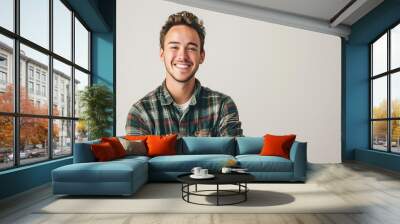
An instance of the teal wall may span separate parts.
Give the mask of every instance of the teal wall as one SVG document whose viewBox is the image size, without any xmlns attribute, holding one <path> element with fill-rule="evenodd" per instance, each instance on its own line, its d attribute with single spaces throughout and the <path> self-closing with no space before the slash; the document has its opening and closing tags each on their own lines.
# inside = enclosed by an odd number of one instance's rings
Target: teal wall
<svg viewBox="0 0 400 224">
<path fill-rule="evenodd" d="M 90 0 L 86 1 L 76 0 L 67 0 L 66 2 L 70 4 L 75 11 L 77 11 L 80 16 L 92 31 L 92 36 L 91 41 L 92 45 L 91 58 L 92 63 L 91 68 L 93 74 L 92 83 L 102 83 L 107 85 L 115 93 L 115 16 L 115 0 Z M 51 181 L 51 171 L 56 168 L 62 166 L 72 163 L 72 157 L 49 161 L 38 164 L 30 165 L 0 172 L 0 199 L 22 192 L 47 183 Z M 110 127 L 110 132 L 115 134 L 115 121 L 114 127 Z"/>
<path fill-rule="evenodd" d="M 369 80 L 369 71 L 368 66 L 369 62 L 368 55 L 368 45 L 352 44 L 348 42 L 345 47 L 345 65 L 346 67 L 344 88 L 345 88 L 346 101 L 344 104 L 346 116 L 345 115 L 344 151 L 342 154 L 342 160 L 354 160 L 354 148 L 367 148 L 369 145 Z"/>
<path fill-rule="evenodd" d="M 355 160 L 358 161 L 371 165 L 388 169 L 395 171 L 400 172 L 400 155 L 389 153 L 377 151 L 373 151 L 365 149 L 356 149 L 355 152 Z"/>
<path fill-rule="evenodd" d="M 351 27 L 352 31 L 348 41 L 344 43 L 344 76 L 343 92 L 346 96 L 343 105 L 345 114 L 343 136 L 344 138 L 342 152 L 343 160 L 355 160 L 360 161 L 385 168 L 395 170 L 399 170 L 400 163 L 399 156 L 369 150 L 370 133 L 369 114 L 370 99 L 369 94 L 369 49 L 368 44 L 393 25 L 400 21 L 400 0 L 386 0 Z"/>
<path fill-rule="evenodd" d="M 113 47 L 113 39 L 114 41 L 113 33 L 93 33 L 92 38 L 92 65 L 93 79 L 93 83 L 100 83 L 104 84 L 109 87 L 114 91 L 113 87 L 114 82 L 113 78 L 114 68 L 113 59 L 114 61 L 113 52 L 114 48 Z"/>
<path fill-rule="evenodd" d="M 0 193 L 0 199 L 22 192 L 41 185 L 48 183 L 51 179 L 51 171 L 56 168 L 62 166 L 67 165 L 72 163 L 72 157 L 57 160 L 49 161 L 43 163 L 26 166 L 10 170 L 0 172 L 0 184 L 1 188 Z"/>
<path fill-rule="evenodd" d="M 116 24 L 115 26 L 116 18 L 116 2 L 113 0 L 97 0 L 97 7 L 103 18 L 108 27 L 107 32 L 100 32 L 104 30 L 97 31 L 93 31 L 91 40 L 92 44 L 92 64 L 91 69 L 93 74 L 92 81 L 94 83 L 99 83 L 104 84 L 109 87 L 112 92 L 114 96 L 114 107 L 113 126 L 109 130 L 110 135 L 115 135 L 116 133 L 115 100 L 116 102 L 115 92 L 116 94 L 115 85 L 115 38 Z"/>
<path fill-rule="evenodd" d="M 93 73 L 92 82 L 95 83 L 100 83 L 108 86 L 114 95 L 114 102 L 115 100 L 114 73 L 114 35 L 111 31 L 110 33 L 92 33 L 92 75 Z M 109 130 L 110 135 L 115 135 L 115 114 L 113 117 L 113 126 Z M 115 113 L 115 103 L 114 105 L 114 115 Z"/>
</svg>

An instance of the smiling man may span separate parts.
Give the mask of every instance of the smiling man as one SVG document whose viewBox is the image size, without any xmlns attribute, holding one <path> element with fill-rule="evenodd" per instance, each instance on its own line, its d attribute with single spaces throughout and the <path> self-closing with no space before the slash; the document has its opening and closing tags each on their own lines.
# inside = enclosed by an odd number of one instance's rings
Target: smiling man
<svg viewBox="0 0 400 224">
<path fill-rule="evenodd" d="M 169 16 L 160 33 L 160 59 L 165 64 L 166 76 L 164 82 L 157 88 L 153 91 L 149 93 L 133 105 L 129 112 L 126 125 L 126 135 L 156 135 L 177 134 L 180 136 L 242 136 L 242 131 L 237 108 L 232 99 L 226 95 L 212 90 L 206 87 L 202 86 L 195 76 L 200 64 L 202 64 L 205 58 L 204 44 L 205 36 L 205 29 L 202 22 L 193 14 L 189 12 L 183 11 Z"/>
</svg>

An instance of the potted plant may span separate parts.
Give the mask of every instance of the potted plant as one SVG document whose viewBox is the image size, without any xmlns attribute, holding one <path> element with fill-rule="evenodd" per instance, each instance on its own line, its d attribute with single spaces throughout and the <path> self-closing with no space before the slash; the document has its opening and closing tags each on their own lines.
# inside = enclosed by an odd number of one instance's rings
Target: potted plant
<svg viewBox="0 0 400 224">
<path fill-rule="evenodd" d="M 82 110 L 81 118 L 84 120 L 80 122 L 79 121 L 80 129 L 83 124 L 87 128 L 89 141 L 91 140 L 111 135 L 108 131 L 112 125 L 113 105 L 113 95 L 109 88 L 104 85 L 100 84 L 96 84 L 87 87 L 79 93 L 79 105 Z"/>
</svg>

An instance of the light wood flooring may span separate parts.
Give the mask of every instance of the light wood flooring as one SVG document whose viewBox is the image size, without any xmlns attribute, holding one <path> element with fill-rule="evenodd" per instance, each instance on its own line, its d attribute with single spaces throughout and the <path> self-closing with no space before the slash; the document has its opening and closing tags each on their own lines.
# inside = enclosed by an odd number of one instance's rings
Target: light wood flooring
<svg viewBox="0 0 400 224">
<path fill-rule="evenodd" d="M 362 202 L 367 205 L 362 209 L 361 213 L 349 214 L 228 214 L 38 214 L 32 212 L 39 207 L 54 200 L 49 184 L 4 200 L 0 202 L 0 223 L 54 224 L 74 223 L 91 224 L 97 223 L 112 224 L 187 224 L 218 224 L 222 223 L 235 224 L 244 223 L 248 224 L 271 223 L 302 223 L 306 224 L 321 223 L 359 223 L 400 224 L 400 174 L 358 163 L 320 165 L 314 164 L 309 166 L 308 183 L 315 183 L 320 185 L 339 196 L 347 202 Z"/>
</svg>

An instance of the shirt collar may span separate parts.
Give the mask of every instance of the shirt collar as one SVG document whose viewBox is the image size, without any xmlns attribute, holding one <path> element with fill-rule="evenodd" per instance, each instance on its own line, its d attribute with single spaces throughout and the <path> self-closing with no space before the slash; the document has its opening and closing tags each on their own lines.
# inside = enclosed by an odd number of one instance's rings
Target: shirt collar
<svg viewBox="0 0 400 224">
<path fill-rule="evenodd" d="M 169 105 L 174 102 L 172 97 L 169 92 L 166 86 L 166 81 L 164 80 L 161 86 L 161 97 L 160 97 L 162 106 L 163 105 Z M 191 97 L 191 100 L 190 105 L 196 105 L 198 96 L 199 96 L 201 89 L 201 83 L 196 78 L 195 81 L 195 89 L 193 95 L 195 97 Z"/>
</svg>

